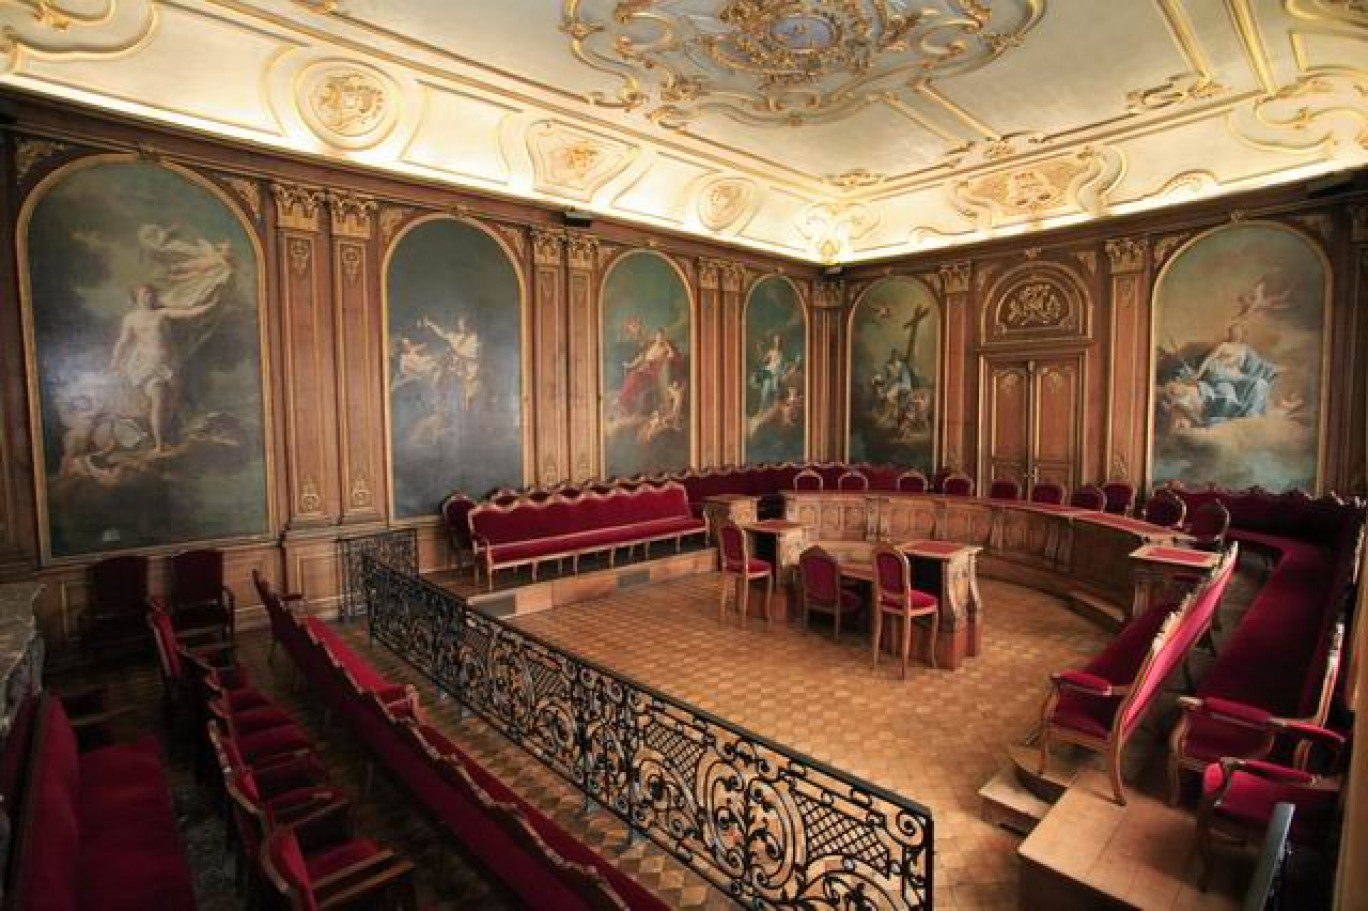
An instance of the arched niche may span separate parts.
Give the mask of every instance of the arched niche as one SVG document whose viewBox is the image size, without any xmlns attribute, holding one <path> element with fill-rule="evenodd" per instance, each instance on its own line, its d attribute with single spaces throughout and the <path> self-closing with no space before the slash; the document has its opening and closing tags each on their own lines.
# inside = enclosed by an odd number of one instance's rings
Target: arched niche
<svg viewBox="0 0 1368 911">
<path fill-rule="evenodd" d="M 384 294 L 387 364 L 387 425 L 392 516 L 399 520 L 432 517 L 445 497 L 456 489 L 478 497 L 500 486 L 520 486 L 526 477 L 527 437 L 524 415 L 526 328 L 523 279 L 502 240 L 476 223 L 446 215 L 435 215 L 406 224 L 386 254 Z"/>
<path fill-rule="evenodd" d="M 847 456 L 849 460 L 896 464 L 931 472 L 936 466 L 941 373 L 941 307 L 934 293 L 923 281 L 906 275 L 880 279 L 862 292 L 851 311 L 847 331 Z"/>
<path fill-rule="evenodd" d="M 1174 253 L 1156 279 L 1152 306 L 1149 482 L 1177 481 L 1237 488 L 1257 485 L 1271 490 L 1316 489 L 1321 476 L 1325 433 L 1325 389 L 1332 296 L 1330 263 L 1321 247 L 1304 233 L 1277 221 L 1250 221 L 1224 225 L 1194 237 Z"/>
<path fill-rule="evenodd" d="M 49 174 L 32 189 L 20 214 L 17 238 L 42 560 L 174 544 L 223 542 L 265 537 L 275 525 L 269 492 L 272 472 L 262 309 L 266 289 L 260 242 L 250 222 L 222 189 L 189 169 L 124 155 L 98 155 L 75 160 Z"/>
<path fill-rule="evenodd" d="M 687 468 L 692 462 L 695 435 L 693 301 L 685 275 L 671 259 L 651 251 L 630 251 L 613 261 L 605 273 L 600 290 L 603 475 L 610 477 L 650 474 Z"/>
<path fill-rule="evenodd" d="M 807 350 L 808 328 L 807 314 L 797 287 L 786 276 L 763 277 L 752 286 L 745 305 L 743 342 L 744 360 L 743 418 L 745 423 L 743 436 L 744 460 L 750 462 L 802 461 L 807 455 L 807 412 L 808 390 Z"/>
</svg>

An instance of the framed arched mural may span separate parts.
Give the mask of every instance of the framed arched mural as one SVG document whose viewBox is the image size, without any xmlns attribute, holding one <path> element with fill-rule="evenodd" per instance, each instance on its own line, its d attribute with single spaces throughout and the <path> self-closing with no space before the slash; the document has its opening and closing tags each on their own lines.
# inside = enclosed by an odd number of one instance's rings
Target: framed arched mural
<svg viewBox="0 0 1368 911">
<path fill-rule="evenodd" d="M 500 486 L 520 486 L 524 481 L 526 445 L 522 410 L 524 334 L 522 281 L 511 256 L 499 240 L 476 225 L 442 214 L 412 222 L 397 236 L 385 259 L 386 348 L 388 359 L 388 422 L 392 515 L 399 520 L 433 517 L 445 497 L 457 489 L 477 498 Z"/>
<path fill-rule="evenodd" d="M 21 211 L 18 241 L 43 560 L 143 547 L 257 537 L 271 531 L 261 304 L 264 295 L 259 240 L 237 209 L 218 188 L 189 170 L 125 156 L 93 156 L 60 168 L 37 185 Z"/>
<path fill-rule="evenodd" d="M 806 457 L 807 401 L 807 321 L 802 302 L 793 283 L 783 276 L 767 276 L 753 286 L 747 299 L 744 324 L 745 408 L 744 459 L 750 462 L 800 461 Z"/>
<path fill-rule="evenodd" d="M 685 279 L 673 263 L 661 255 L 646 251 L 631 251 L 612 264 L 603 281 L 601 297 L 603 472 L 609 477 L 649 474 L 686 468 L 691 464 L 693 443 L 692 398 L 692 301 Z"/>
<path fill-rule="evenodd" d="M 1156 282 L 1152 317 L 1153 369 L 1150 479 L 1155 485 L 1169 480 L 1232 487 L 1261 486 L 1271 490 L 1316 489 L 1322 448 L 1325 353 L 1331 294 L 1329 265 L 1321 249 L 1303 233 L 1276 222 L 1244 222 L 1216 228 L 1191 240 L 1169 260 Z"/>
<path fill-rule="evenodd" d="M 897 464 L 930 472 L 935 469 L 940 367 L 940 307 L 931 290 L 920 280 L 909 277 L 887 277 L 876 282 L 863 292 L 852 309 L 848 329 L 848 365 L 847 452 L 849 461 Z"/>
</svg>

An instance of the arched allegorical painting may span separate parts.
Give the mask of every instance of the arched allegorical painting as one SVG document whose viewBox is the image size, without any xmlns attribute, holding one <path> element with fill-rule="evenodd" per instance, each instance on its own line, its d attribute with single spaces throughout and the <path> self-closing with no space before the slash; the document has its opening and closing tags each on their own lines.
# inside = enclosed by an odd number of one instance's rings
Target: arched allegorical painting
<svg viewBox="0 0 1368 911">
<path fill-rule="evenodd" d="M 769 275 L 752 288 L 745 311 L 745 459 L 750 462 L 773 461 L 801 461 L 806 454 L 806 321 L 801 301 L 792 283 L 783 277 Z"/>
<path fill-rule="evenodd" d="M 850 381 L 848 407 L 848 459 L 915 467 L 928 473 L 934 469 L 940 350 L 940 309 L 927 285 L 912 277 L 891 277 L 876 282 L 862 294 L 851 314 L 849 332 Z"/>
<path fill-rule="evenodd" d="M 23 213 L 19 235 L 29 359 L 35 397 L 31 405 L 40 457 L 37 468 L 44 555 L 57 558 L 110 550 L 261 535 L 270 531 L 259 309 L 261 281 L 258 247 L 234 208 L 197 176 L 150 162 L 105 157 L 86 160 L 54 174 L 35 190 Z"/>
<path fill-rule="evenodd" d="M 1221 227 L 1195 239 L 1175 254 L 1156 284 L 1153 319 L 1154 379 L 1151 481 L 1156 484 L 1175 479 L 1188 484 L 1216 484 L 1231 487 L 1258 485 L 1274 490 L 1316 487 L 1321 439 L 1322 379 L 1329 295 L 1328 272 L 1323 254 L 1304 235 L 1274 222 L 1250 222 Z"/>
<path fill-rule="evenodd" d="M 477 498 L 498 486 L 520 486 L 523 481 L 521 284 L 514 266 L 501 244 L 482 229 L 450 217 L 440 216 L 413 224 L 396 241 L 387 261 L 386 278 L 391 486 L 395 519 L 434 516 L 445 496 L 458 489 Z"/>
<path fill-rule="evenodd" d="M 602 298 L 602 344 L 604 471 L 607 476 L 627 476 L 687 468 L 691 460 L 692 441 L 690 360 L 692 319 L 689 292 L 679 272 L 663 256 L 647 252 L 631 252 L 617 261 L 604 279 Z"/>
</svg>

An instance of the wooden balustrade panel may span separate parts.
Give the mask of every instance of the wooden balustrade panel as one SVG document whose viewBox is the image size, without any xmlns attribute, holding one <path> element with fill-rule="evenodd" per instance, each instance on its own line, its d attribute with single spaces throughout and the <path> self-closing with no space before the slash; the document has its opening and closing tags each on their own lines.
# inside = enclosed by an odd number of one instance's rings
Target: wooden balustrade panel
<svg viewBox="0 0 1368 911">
<path fill-rule="evenodd" d="M 991 546 L 998 507 L 988 501 L 961 497 L 941 497 L 942 508 L 941 517 L 935 537 L 944 540 L 987 547 Z"/>
<path fill-rule="evenodd" d="M 884 516 L 883 527 L 885 536 L 892 541 L 903 541 L 915 539 L 930 539 L 935 537 L 941 507 L 937 500 L 926 497 L 891 496 L 881 501 Z"/>
<path fill-rule="evenodd" d="M 998 509 L 998 533 L 991 550 L 996 555 L 1044 569 L 1062 570 L 1067 568 L 1059 563 L 1060 539 L 1068 536 L 1068 516 L 1007 507 Z"/>
</svg>

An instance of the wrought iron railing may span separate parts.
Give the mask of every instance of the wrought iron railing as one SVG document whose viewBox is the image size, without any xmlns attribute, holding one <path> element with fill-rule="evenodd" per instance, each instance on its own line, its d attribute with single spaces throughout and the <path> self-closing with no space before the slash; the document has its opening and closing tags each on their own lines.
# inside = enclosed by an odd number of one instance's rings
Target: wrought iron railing
<svg viewBox="0 0 1368 911">
<path fill-rule="evenodd" d="M 648 837 L 748 908 L 919 909 L 932 907 L 933 819 L 927 808 L 559 648 L 507 622 L 472 609 L 460 597 L 420 578 L 411 557 L 417 550 L 412 530 L 348 541 L 343 555 L 348 605 L 368 615 L 371 634 L 448 693 L 626 823 L 630 832 Z"/>
</svg>

